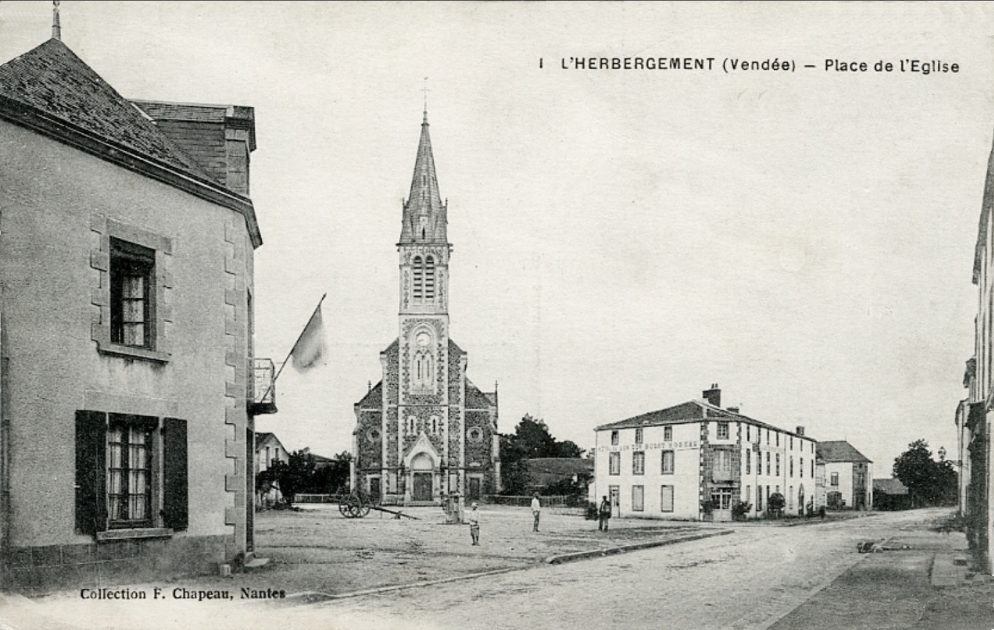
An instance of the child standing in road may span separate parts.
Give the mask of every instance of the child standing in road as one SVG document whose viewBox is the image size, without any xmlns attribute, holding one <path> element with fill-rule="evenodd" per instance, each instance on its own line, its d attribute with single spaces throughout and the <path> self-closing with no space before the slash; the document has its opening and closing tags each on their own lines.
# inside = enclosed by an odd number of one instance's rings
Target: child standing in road
<svg viewBox="0 0 994 630">
<path fill-rule="evenodd" d="M 470 530 L 473 546 L 479 546 L 479 519 L 478 504 L 474 501 L 471 506 L 471 510 L 467 516 L 467 519 L 470 526 Z"/>
</svg>

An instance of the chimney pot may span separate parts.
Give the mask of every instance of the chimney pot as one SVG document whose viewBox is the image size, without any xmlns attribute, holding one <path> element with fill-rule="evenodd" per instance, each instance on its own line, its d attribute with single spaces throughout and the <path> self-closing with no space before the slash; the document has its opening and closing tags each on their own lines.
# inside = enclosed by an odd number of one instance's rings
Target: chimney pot
<svg viewBox="0 0 994 630">
<path fill-rule="evenodd" d="M 804 436 L 804 426 L 796 426 L 796 431 L 795 431 L 798 436 Z"/>
<path fill-rule="evenodd" d="M 731 406 L 726 409 L 730 412 L 737 414 L 741 411 L 739 406 Z"/>
</svg>

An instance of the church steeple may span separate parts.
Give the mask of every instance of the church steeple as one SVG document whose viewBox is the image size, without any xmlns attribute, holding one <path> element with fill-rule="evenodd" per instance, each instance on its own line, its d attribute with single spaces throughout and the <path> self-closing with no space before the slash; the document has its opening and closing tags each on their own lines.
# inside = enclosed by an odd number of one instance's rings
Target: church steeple
<svg viewBox="0 0 994 630">
<path fill-rule="evenodd" d="M 443 203 L 440 195 L 432 151 L 427 114 L 425 109 L 409 196 L 404 205 L 401 236 L 399 244 L 447 244 L 447 204 Z"/>
</svg>

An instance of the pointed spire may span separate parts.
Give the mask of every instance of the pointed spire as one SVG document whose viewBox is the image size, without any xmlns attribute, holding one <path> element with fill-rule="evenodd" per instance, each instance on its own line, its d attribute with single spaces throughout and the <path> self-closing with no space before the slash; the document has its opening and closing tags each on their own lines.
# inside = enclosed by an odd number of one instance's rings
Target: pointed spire
<svg viewBox="0 0 994 630">
<path fill-rule="evenodd" d="M 401 243 L 447 243 L 446 216 L 446 206 L 442 203 L 437 180 L 427 119 L 427 112 L 425 109 L 409 196 L 404 207 Z"/>
<path fill-rule="evenodd" d="M 61 41 L 61 32 L 59 8 L 60 2 L 59 0 L 53 0 L 53 9 L 52 32 L 52 38 Z"/>
</svg>

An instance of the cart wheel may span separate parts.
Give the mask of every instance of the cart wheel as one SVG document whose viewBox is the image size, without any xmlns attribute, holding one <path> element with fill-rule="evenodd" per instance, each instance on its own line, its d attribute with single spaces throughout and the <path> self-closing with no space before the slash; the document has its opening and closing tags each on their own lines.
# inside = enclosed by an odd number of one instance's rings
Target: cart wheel
<svg viewBox="0 0 994 630">
<path fill-rule="evenodd" d="M 341 515 L 347 518 L 349 517 L 349 511 L 347 499 L 340 502 L 338 507 Z"/>
<path fill-rule="evenodd" d="M 361 513 L 360 511 L 359 518 L 364 517 L 370 513 L 371 507 L 369 504 L 365 504 L 360 507 Z"/>
</svg>

